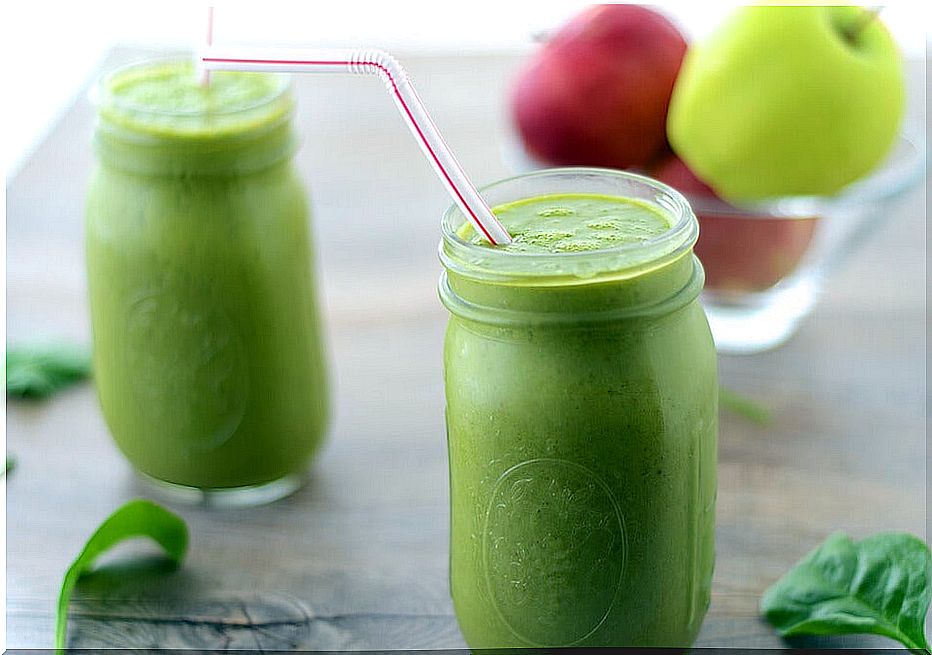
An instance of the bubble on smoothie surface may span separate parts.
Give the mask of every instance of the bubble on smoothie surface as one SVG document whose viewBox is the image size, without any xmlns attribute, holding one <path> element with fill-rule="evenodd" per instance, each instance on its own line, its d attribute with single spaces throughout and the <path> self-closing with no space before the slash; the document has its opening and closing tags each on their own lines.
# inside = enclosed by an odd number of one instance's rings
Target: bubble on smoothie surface
<svg viewBox="0 0 932 655">
<path fill-rule="evenodd" d="M 537 215 L 542 217 L 561 216 L 570 216 L 575 214 L 575 210 L 570 207 L 550 207 L 543 209 L 537 211 Z"/>
<path fill-rule="evenodd" d="M 641 201 L 622 197 L 597 194 L 556 194 L 525 199 L 493 207 L 493 211 L 512 236 L 512 243 L 494 248 L 511 252 L 532 253 L 567 253 L 595 251 L 644 242 L 669 230 L 672 224 L 663 211 Z M 460 230 L 460 236 L 477 245 L 494 247 L 478 235 L 470 225 L 464 225 Z"/>
<path fill-rule="evenodd" d="M 611 219 L 595 220 L 586 222 L 585 225 L 593 229 L 602 230 L 617 230 L 620 224 L 620 219 L 613 218 Z"/>
</svg>

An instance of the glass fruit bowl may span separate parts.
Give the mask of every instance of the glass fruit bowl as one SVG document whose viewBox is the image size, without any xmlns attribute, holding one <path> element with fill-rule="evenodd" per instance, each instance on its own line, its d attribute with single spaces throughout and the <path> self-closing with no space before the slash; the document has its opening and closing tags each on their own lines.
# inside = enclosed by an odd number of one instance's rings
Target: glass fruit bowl
<svg viewBox="0 0 932 655">
<path fill-rule="evenodd" d="M 893 207 L 925 178 L 925 155 L 923 138 L 907 131 L 898 141 L 888 158 L 870 175 L 846 187 L 840 194 L 829 197 L 785 197 L 736 207 L 704 192 L 683 190 L 700 222 L 700 234 L 695 250 L 706 271 L 706 283 L 702 298 L 718 351 L 729 354 L 756 353 L 776 347 L 789 339 L 816 304 L 828 275 L 890 214 Z M 530 157 L 515 138 L 504 145 L 505 163 L 517 173 L 550 166 Z"/>
</svg>

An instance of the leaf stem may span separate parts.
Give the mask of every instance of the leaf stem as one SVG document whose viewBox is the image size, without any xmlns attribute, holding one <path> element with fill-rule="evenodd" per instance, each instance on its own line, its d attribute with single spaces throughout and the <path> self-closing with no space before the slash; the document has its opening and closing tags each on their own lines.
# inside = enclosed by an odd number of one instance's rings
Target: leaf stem
<svg viewBox="0 0 932 655">
<path fill-rule="evenodd" d="M 773 420 L 771 411 L 766 407 L 749 398 L 727 388 L 723 386 L 719 386 L 719 400 L 721 407 L 741 416 L 748 420 L 761 426 L 767 426 L 771 424 Z"/>
<path fill-rule="evenodd" d="M 855 43 L 857 38 L 866 27 L 876 20 L 879 14 L 885 8 L 882 6 L 877 6 L 870 8 L 865 8 L 857 19 L 845 29 L 842 30 L 845 37 L 851 44 Z"/>
</svg>

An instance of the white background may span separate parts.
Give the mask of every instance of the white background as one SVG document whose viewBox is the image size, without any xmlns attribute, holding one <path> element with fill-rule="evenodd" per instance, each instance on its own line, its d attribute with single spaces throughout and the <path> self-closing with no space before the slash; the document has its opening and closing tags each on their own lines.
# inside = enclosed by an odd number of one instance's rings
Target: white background
<svg viewBox="0 0 932 655">
<path fill-rule="evenodd" d="M 87 81 L 109 49 L 118 44 L 174 49 L 191 49 L 204 40 L 207 3 L 97 3 L 79 2 L 57 5 L 40 1 L 24 2 L 4 0 L 0 44 L 3 49 L 3 117 L 2 162 L 7 179 Z M 458 52 L 481 50 L 526 51 L 534 47 L 533 35 L 556 27 L 587 4 L 582 2 L 441 2 L 426 3 L 354 0 L 318 0 L 295 4 L 267 2 L 215 3 L 214 43 L 230 44 L 379 47 L 395 52 L 403 60 L 404 54 L 423 50 Z M 917 2 L 886 5 L 881 15 L 897 37 L 907 57 L 923 57 L 932 18 L 932 9 Z M 660 9 L 676 22 L 690 38 L 701 38 L 734 6 L 726 3 L 682 3 L 665 4 Z"/>
</svg>

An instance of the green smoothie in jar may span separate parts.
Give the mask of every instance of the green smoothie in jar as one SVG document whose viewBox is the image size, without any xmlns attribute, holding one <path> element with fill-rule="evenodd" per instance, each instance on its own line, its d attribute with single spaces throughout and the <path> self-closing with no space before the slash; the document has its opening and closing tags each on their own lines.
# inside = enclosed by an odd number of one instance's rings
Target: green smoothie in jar
<svg viewBox="0 0 932 655">
<path fill-rule="evenodd" d="M 162 61 L 124 68 L 105 78 L 95 93 L 99 116 L 94 140 L 99 163 L 90 183 L 86 217 L 86 252 L 94 350 L 94 375 L 102 410 L 116 443 L 138 472 L 178 490 L 233 503 L 262 502 L 295 489 L 321 441 L 327 420 L 327 377 L 321 340 L 305 193 L 290 161 L 297 145 L 291 122 L 292 104 L 287 79 L 269 74 L 211 73 L 209 86 L 201 85 L 190 62 Z"/>
<path fill-rule="evenodd" d="M 459 623 L 470 647 L 687 647 L 696 636 L 709 601 L 714 552 L 714 509 L 716 482 L 717 386 L 716 358 L 707 322 L 697 299 L 704 277 L 692 250 L 697 234 L 697 221 L 683 198 L 670 188 L 638 175 L 597 169 L 554 169 L 506 180 L 482 190 L 514 242 L 493 247 L 478 236 L 454 207 L 443 220 L 441 298 L 451 313 L 444 349 L 451 498 L 451 591 Z"/>
</svg>

